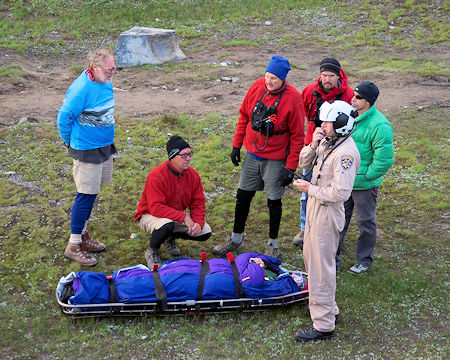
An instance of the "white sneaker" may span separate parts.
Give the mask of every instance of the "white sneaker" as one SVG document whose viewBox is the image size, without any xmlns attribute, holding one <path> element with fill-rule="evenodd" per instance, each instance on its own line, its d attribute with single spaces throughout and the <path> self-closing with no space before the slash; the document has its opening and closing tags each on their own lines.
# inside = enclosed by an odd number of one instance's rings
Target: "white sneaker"
<svg viewBox="0 0 450 360">
<path fill-rule="evenodd" d="M 369 268 L 369 267 L 362 264 L 359 264 L 357 263 L 349 269 L 349 272 L 353 274 L 360 274 L 368 270 Z"/>
</svg>

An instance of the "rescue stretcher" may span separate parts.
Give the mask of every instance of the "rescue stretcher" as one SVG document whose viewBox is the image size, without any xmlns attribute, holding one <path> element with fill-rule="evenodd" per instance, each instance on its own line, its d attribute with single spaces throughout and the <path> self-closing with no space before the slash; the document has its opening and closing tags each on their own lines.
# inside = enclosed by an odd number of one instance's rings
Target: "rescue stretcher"
<svg viewBox="0 0 450 360">
<path fill-rule="evenodd" d="M 307 273 L 287 270 L 281 266 L 281 260 L 255 253 L 244 253 L 233 259 L 231 253 L 227 254 L 229 265 L 229 269 L 223 267 L 227 259 L 212 259 L 206 262 L 206 254 L 202 252 L 202 260 L 198 261 L 191 259 L 181 258 L 165 262 L 158 272 L 157 266 L 151 270 L 143 265 L 116 270 L 110 277 L 100 273 L 86 272 L 72 273 L 61 279 L 55 293 L 57 302 L 63 314 L 74 318 L 167 315 L 198 315 L 205 313 L 252 312 L 287 306 L 308 301 Z M 268 281 L 265 270 L 247 260 L 258 257 L 264 260 L 265 265 L 276 272 L 276 280 Z M 71 274 L 83 286 L 72 297 L 61 295 L 65 290 L 73 291 L 74 285 L 70 280 Z M 188 265 L 191 273 L 187 274 L 171 269 L 183 264 Z M 211 290 L 215 283 L 218 283 L 220 297 L 216 298 Z M 292 273 L 300 274 L 302 284 L 294 283 Z M 177 284 L 173 291 L 164 288 L 172 285 L 184 278 L 184 283 Z M 76 297 L 83 291 L 90 294 L 77 301 Z M 131 272 L 136 272 L 136 277 L 130 276 Z M 153 295 L 154 299 L 148 301 Z M 180 296 L 179 300 L 173 299 Z"/>
</svg>

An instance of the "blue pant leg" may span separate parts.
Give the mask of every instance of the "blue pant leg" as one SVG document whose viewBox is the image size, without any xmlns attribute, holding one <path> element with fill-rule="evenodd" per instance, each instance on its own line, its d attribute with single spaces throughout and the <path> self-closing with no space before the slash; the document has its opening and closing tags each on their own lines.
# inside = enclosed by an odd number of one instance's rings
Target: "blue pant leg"
<svg viewBox="0 0 450 360">
<path fill-rule="evenodd" d="M 97 194 L 85 194 L 77 192 L 73 206 L 71 212 L 71 224 L 70 222 L 71 230 L 71 234 L 81 234 L 85 224 L 91 213 Z"/>
<path fill-rule="evenodd" d="M 306 216 L 306 210 L 308 195 L 307 193 L 302 193 L 300 200 L 301 205 L 300 208 L 301 228 L 302 232 L 303 231 L 305 230 Z M 312 176 L 312 170 L 309 174 L 308 173 L 311 170 L 306 168 L 304 169 L 303 170 L 303 175 L 304 175 L 308 174 L 305 178 L 304 176 L 304 180 L 309 181 L 311 180 Z"/>
</svg>

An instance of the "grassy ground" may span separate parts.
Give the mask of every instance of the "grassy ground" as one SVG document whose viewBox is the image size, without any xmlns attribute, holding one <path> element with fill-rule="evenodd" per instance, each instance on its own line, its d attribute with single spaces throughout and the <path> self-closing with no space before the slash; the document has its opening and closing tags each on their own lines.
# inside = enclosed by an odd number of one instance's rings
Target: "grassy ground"
<svg viewBox="0 0 450 360">
<path fill-rule="evenodd" d="M 69 234 L 68 223 L 75 190 L 71 174 L 71 162 L 63 150 L 54 124 L 28 123 L 0 129 L 0 347 L 1 358 L 52 358 L 137 359 L 151 358 L 204 359 L 301 359 L 449 359 L 448 301 L 449 237 L 449 129 L 447 109 L 435 107 L 416 111 L 406 110 L 387 115 L 395 130 L 396 162 L 385 178 L 378 204 L 379 233 L 374 266 L 367 274 L 356 278 L 345 271 L 354 263 L 356 228 L 352 224 L 344 246 L 343 265 L 338 274 L 337 298 L 343 317 L 333 341 L 311 344 L 296 344 L 292 335 L 311 324 L 304 305 L 254 314 L 241 313 L 221 315 L 88 320 L 72 321 L 60 314 L 53 295 L 59 277 L 82 268 L 61 256 Z M 342 2 L 264 1 L 216 2 L 213 8 L 205 1 L 154 2 L 94 1 L 15 1 L 1 2 L 0 47 L 19 50 L 35 56 L 81 53 L 102 33 L 101 41 L 109 45 L 118 33 L 134 25 L 148 25 L 149 13 L 158 26 L 175 28 L 191 51 L 200 46 L 232 46 L 246 44 L 280 46 L 279 30 L 283 28 L 283 47 L 316 41 L 317 47 L 326 45 L 348 54 L 350 71 L 381 71 L 392 75 L 412 68 L 420 75 L 448 75 L 448 68 L 438 50 L 448 38 L 448 2 L 432 1 L 385 2 L 361 0 L 344 7 Z M 101 255 L 95 271 L 109 273 L 120 267 L 142 263 L 144 250 L 149 240 L 133 222 L 132 218 L 148 171 L 165 158 L 164 146 L 170 133 L 184 135 L 196 151 L 192 163 L 202 176 L 207 197 L 207 219 L 214 231 L 213 237 L 204 244 L 180 241 L 182 253 L 197 259 L 203 249 L 212 256 L 212 248 L 231 231 L 239 169 L 232 165 L 228 157 L 236 119 L 212 113 L 197 120 L 185 115 L 138 118 L 117 117 L 116 144 L 119 150 L 112 183 L 103 188 L 89 224 L 92 235 L 109 246 Z M 290 242 L 298 230 L 298 193 L 290 187 L 283 200 L 283 215 L 280 241 L 284 261 L 289 268 L 303 267 L 302 254 Z M 246 239 L 247 250 L 263 251 L 268 225 L 266 199 L 258 193 L 252 204 Z M 263 23 L 267 18 L 274 20 L 273 32 L 253 34 L 248 22 Z M 21 68 L 12 65 L 0 70 L 0 77 L 20 76 Z M 411 48 L 415 57 L 398 56 L 396 51 Z M 217 33 L 219 40 L 205 41 Z"/>
<path fill-rule="evenodd" d="M 329 343 L 300 346 L 293 341 L 292 334 L 310 324 L 304 305 L 256 314 L 241 314 L 139 319 L 112 319 L 71 321 L 58 313 L 53 291 L 60 276 L 80 270 L 80 266 L 63 258 L 62 254 L 68 235 L 68 219 L 75 189 L 71 179 L 70 161 L 65 154 L 54 127 L 41 124 L 15 125 L 1 132 L 0 223 L 0 268 L 2 276 L 0 315 L 1 346 L 6 357 L 42 358 L 87 357 L 116 359 L 173 357 L 180 358 L 379 358 L 444 358 L 448 353 L 448 190 L 449 126 L 445 119 L 445 109 L 431 109 L 426 112 L 404 112 L 392 119 L 395 130 L 396 162 L 386 178 L 378 205 L 379 238 L 374 266 L 368 274 L 356 278 L 345 271 L 354 261 L 356 230 L 353 226 L 345 244 L 342 270 L 338 274 L 337 298 L 343 314 L 337 337 Z M 214 236 L 204 244 L 181 241 L 182 253 L 197 259 L 202 250 L 209 251 L 230 232 L 238 172 L 228 159 L 234 121 L 214 114 L 209 114 L 199 121 L 186 116 L 152 119 L 118 118 L 116 143 L 120 151 L 115 163 L 113 183 L 102 190 L 90 226 L 92 234 L 109 246 L 99 258 L 95 271 L 110 273 L 119 267 L 141 263 L 148 239 L 131 220 L 147 171 L 165 158 L 164 146 L 168 131 L 185 135 L 196 152 L 192 164 L 203 176 L 207 198 L 208 221 L 214 230 Z M 302 255 L 290 242 L 298 227 L 298 194 L 290 188 L 285 196 L 281 243 L 285 262 L 291 267 L 302 267 Z M 252 206 L 248 231 L 247 249 L 262 251 L 268 224 L 264 196 L 258 196 Z M 425 132 L 431 135 L 422 141 Z M 133 232 L 138 237 L 129 239 Z"/>
</svg>

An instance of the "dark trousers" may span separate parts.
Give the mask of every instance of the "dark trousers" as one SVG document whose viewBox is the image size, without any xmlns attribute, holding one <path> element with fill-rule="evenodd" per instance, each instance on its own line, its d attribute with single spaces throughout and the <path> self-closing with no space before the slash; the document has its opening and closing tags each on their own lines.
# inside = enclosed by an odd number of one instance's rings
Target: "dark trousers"
<svg viewBox="0 0 450 360">
<path fill-rule="evenodd" d="M 180 238 L 189 240 L 202 241 L 206 241 L 211 235 L 211 231 L 205 234 L 200 236 L 191 236 L 187 233 L 179 232 L 173 232 L 175 226 L 175 222 L 171 222 L 164 225 L 160 228 L 152 232 L 151 239 L 149 245 L 149 249 L 159 249 L 166 240 L 170 238 L 175 239 Z"/>
<path fill-rule="evenodd" d="M 234 233 L 238 233 L 240 234 L 244 232 L 246 222 L 249 212 L 250 206 L 252 199 L 255 194 L 255 191 L 245 191 L 239 188 L 237 192 L 237 197 L 235 211 L 235 217 L 233 231 Z M 282 212 L 282 203 L 281 199 L 273 200 L 267 198 L 267 204 L 269 211 L 269 239 L 277 239 L 281 220 Z"/>
<path fill-rule="evenodd" d="M 340 261 L 340 254 L 344 238 L 348 229 L 354 208 L 356 207 L 356 215 L 357 223 L 360 233 L 356 245 L 356 262 L 364 265 L 370 267 L 373 261 L 373 255 L 376 243 L 376 206 L 379 187 L 375 187 L 367 190 L 353 190 L 350 197 L 344 204 L 345 212 L 345 225 L 342 232 L 340 233 L 338 250 L 336 256 L 336 265 L 338 265 Z"/>
</svg>

